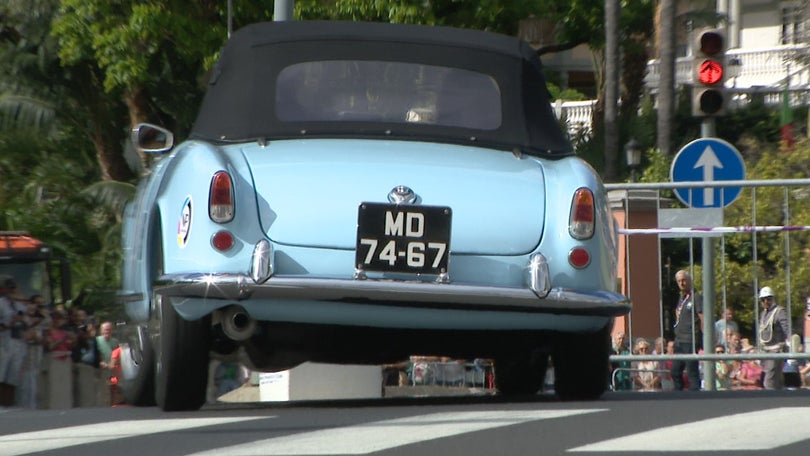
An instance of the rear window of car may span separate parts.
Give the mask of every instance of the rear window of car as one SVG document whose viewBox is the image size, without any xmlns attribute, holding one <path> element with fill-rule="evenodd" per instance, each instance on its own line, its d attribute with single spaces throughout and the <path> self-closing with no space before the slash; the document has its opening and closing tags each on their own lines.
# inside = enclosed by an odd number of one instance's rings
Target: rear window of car
<svg viewBox="0 0 810 456">
<path fill-rule="evenodd" d="M 501 92 L 495 80 L 489 75 L 464 69 L 404 62 L 348 60 L 330 60 L 298 63 L 282 69 L 276 81 L 276 116 L 283 122 L 375 122 L 424 124 L 480 130 L 496 130 L 501 126 L 502 118 Z"/>
</svg>

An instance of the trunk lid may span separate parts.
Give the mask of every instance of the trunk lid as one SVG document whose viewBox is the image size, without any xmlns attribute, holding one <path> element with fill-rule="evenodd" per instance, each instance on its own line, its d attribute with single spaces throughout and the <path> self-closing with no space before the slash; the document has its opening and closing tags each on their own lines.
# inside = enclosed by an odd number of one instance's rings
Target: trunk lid
<svg viewBox="0 0 810 456">
<path fill-rule="evenodd" d="M 454 254 L 516 255 L 531 252 L 540 241 L 543 231 L 545 212 L 545 185 L 541 161 L 525 156 L 519 159 L 507 152 L 473 147 L 421 142 L 317 139 L 277 141 L 262 148 L 258 145 L 242 146 L 242 153 L 250 168 L 257 195 L 261 225 L 270 239 L 280 244 L 343 249 L 355 249 L 359 207 L 362 202 L 387 203 L 389 194 L 396 186 L 407 186 L 418 196 L 417 204 L 432 206 L 449 206 L 452 210 L 451 249 Z"/>
</svg>

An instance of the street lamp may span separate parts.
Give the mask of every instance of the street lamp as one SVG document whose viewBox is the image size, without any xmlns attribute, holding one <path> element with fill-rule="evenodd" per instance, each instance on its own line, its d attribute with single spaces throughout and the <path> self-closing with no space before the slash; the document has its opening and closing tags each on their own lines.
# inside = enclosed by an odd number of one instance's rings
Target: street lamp
<svg viewBox="0 0 810 456">
<path fill-rule="evenodd" d="M 636 171 L 641 163 L 642 148 L 638 141 L 634 138 L 631 138 L 626 144 L 624 148 L 626 156 L 626 162 L 631 171 L 631 181 L 636 183 Z"/>
</svg>

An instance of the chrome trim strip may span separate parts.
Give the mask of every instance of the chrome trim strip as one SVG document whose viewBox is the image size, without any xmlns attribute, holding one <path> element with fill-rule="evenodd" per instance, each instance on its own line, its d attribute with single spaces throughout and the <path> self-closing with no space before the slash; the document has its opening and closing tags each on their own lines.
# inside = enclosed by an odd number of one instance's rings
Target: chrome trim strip
<svg viewBox="0 0 810 456">
<path fill-rule="evenodd" d="M 120 303 L 135 302 L 141 301 L 145 299 L 145 293 L 129 292 L 126 293 L 118 293 L 115 298 L 116 302 Z"/>
<path fill-rule="evenodd" d="M 460 308 L 471 310 L 494 310 L 539 312 L 576 315 L 619 316 L 628 314 L 631 308 L 630 300 L 619 293 L 604 291 L 552 288 L 543 299 L 528 288 L 503 288 L 458 284 L 443 284 L 431 282 L 411 282 L 373 279 L 361 280 L 289 277 L 273 277 L 261 284 L 257 284 L 249 276 L 238 274 L 212 274 L 190 273 L 162 276 L 155 283 L 155 292 L 167 297 L 183 297 L 239 301 L 249 299 L 274 299 L 349 302 L 366 304 L 411 307 Z"/>
</svg>

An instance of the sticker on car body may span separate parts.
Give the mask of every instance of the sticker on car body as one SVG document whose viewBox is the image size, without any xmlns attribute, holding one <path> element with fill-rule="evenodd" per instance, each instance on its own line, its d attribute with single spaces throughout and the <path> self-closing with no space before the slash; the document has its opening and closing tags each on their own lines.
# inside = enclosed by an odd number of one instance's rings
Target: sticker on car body
<svg viewBox="0 0 810 456">
<path fill-rule="evenodd" d="M 187 244 L 191 230 L 192 210 L 192 199 L 190 195 L 186 197 L 186 198 L 183 204 L 179 220 L 178 219 L 177 236 L 177 243 L 180 248 L 184 248 Z"/>
</svg>

